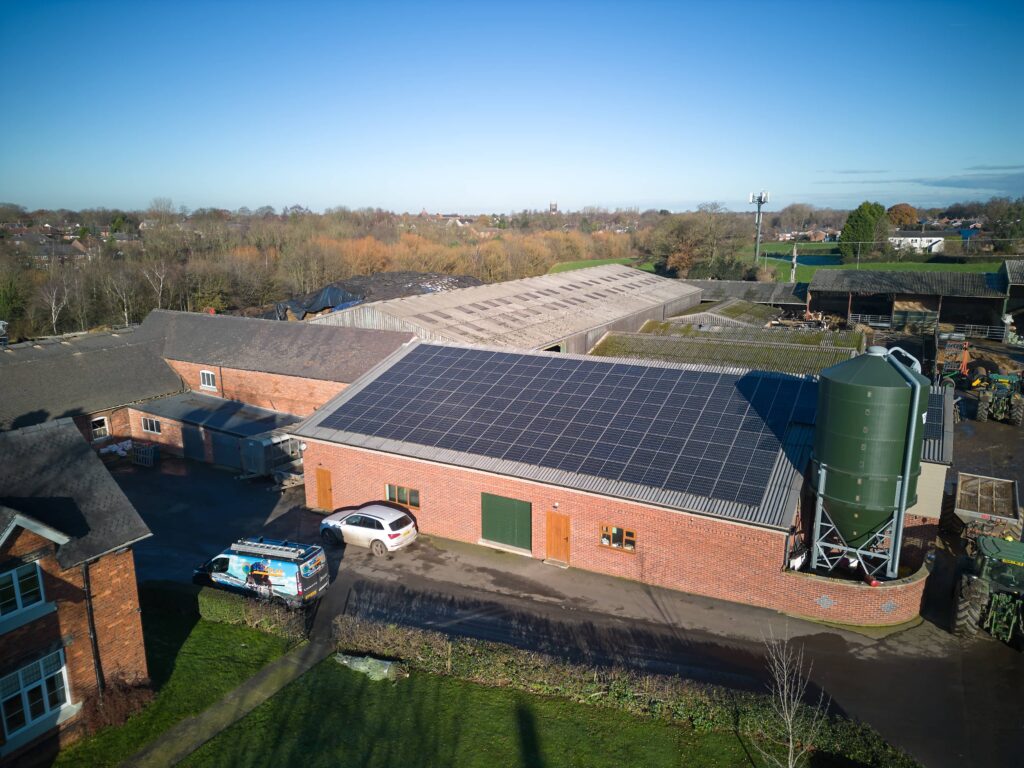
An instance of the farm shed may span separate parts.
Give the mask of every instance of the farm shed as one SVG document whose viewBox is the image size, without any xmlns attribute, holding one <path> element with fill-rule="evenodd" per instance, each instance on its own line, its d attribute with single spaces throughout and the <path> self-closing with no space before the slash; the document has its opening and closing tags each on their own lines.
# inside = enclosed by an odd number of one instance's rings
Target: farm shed
<svg viewBox="0 0 1024 768">
<path fill-rule="evenodd" d="M 685 280 L 687 284 L 700 288 L 702 292 L 702 300 L 706 302 L 715 302 L 733 298 L 759 304 L 764 304 L 802 312 L 806 305 L 807 283 L 788 283 L 718 280 Z"/>
<path fill-rule="evenodd" d="M 382 499 L 405 502 L 424 533 L 472 542 L 670 588 L 837 621 L 866 624 L 898 623 L 917 614 L 923 582 L 920 578 L 875 591 L 863 585 L 793 573 L 782 568 L 787 538 L 796 522 L 814 431 L 817 384 L 814 377 L 714 367 L 421 343 L 404 349 L 291 431 L 305 443 L 307 505 L 327 510 Z M 907 519 L 926 528 L 938 513 L 939 501 L 922 493 Z M 936 466 L 933 476 L 922 473 L 921 485 L 942 487 L 946 466 Z M 936 436 L 926 438 L 925 460 L 934 460 Z M 939 441 L 951 413 L 939 413 Z"/>
<path fill-rule="evenodd" d="M 366 304 L 315 319 L 312 324 L 411 332 L 423 340 L 567 352 L 585 354 L 608 330 L 636 330 L 649 319 L 660 320 L 679 313 L 700 302 L 700 290 L 679 281 L 663 278 L 621 265 L 605 265 L 549 275 Z"/>
</svg>

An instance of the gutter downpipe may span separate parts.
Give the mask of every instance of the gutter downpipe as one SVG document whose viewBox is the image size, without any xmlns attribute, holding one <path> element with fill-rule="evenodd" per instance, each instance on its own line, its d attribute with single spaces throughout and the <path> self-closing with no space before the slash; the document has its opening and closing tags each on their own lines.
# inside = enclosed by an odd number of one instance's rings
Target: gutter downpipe
<svg viewBox="0 0 1024 768">
<path fill-rule="evenodd" d="M 102 704 L 105 686 L 100 657 L 93 607 L 88 561 L 82 563 L 83 588 L 84 592 L 88 627 L 92 652 L 94 673 L 96 678 L 98 697 Z"/>
<path fill-rule="evenodd" d="M 887 575 L 891 578 L 897 578 L 902 543 L 904 522 L 907 504 L 913 450 L 917 429 L 917 416 L 920 404 L 921 384 L 910 372 L 904 364 L 892 356 L 892 352 L 898 351 L 914 362 L 916 370 L 920 371 L 920 363 L 911 355 L 901 348 L 896 347 L 889 350 L 886 358 L 911 387 L 911 413 L 908 421 L 907 440 L 904 456 L 893 540 L 892 554 Z"/>
</svg>

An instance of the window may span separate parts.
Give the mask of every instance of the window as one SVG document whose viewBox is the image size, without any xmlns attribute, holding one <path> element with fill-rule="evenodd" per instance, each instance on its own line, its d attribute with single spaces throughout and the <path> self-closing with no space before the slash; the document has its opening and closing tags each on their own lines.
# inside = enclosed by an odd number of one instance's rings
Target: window
<svg viewBox="0 0 1024 768">
<path fill-rule="evenodd" d="M 37 563 L 29 563 L 14 570 L 0 574 L 0 616 L 6 616 L 42 601 L 43 597 L 42 583 L 39 569 Z"/>
<path fill-rule="evenodd" d="M 57 651 L 0 679 L 0 709 L 2 713 L 4 730 L 8 739 L 20 731 L 67 703 L 67 682 L 63 651 Z"/>
<path fill-rule="evenodd" d="M 401 517 L 391 522 L 389 526 L 392 531 L 399 531 L 412 523 L 412 520 L 406 515 L 402 515 Z"/>
<path fill-rule="evenodd" d="M 93 440 L 105 438 L 109 436 L 109 429 L 108 422 L 106 417 L 100 417 L 90 420 L 90 428 Z"/>
<path fill-rule="evenodd" d="M 414 509 L 419 509 L 420 505 L 420 495 L 418 490 L 388 484 L 387 487 L 387 501 L 395 502 Z"/>
<path fill-rule="evenodd" d="M 161 434 L 161 423 L 155 419 L 147 417 L 142 417 L 142 428 L 143 432 L 154 434 Z"/>
<path fill-rule="evenodd" d="M 600 544 L 606 547 L 631 552 L 635 552 L 636 538 L 635 531 L 609 525 L 602 524 L 601 529 Z"/>
<path fill-rule="evenodd" d="M 200 384 L 202 389 L 212 390 L 216 390 L 216 375 L 211 371 L 203 370 L 200 373 Z"/>
</svg>

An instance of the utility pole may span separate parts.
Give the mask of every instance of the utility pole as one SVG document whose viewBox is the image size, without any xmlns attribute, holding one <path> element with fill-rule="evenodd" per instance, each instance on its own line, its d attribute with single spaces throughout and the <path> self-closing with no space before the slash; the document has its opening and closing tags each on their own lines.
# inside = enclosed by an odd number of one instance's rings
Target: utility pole
<svg viewBox="0 0 1024 768">
<path fill-rule="evenodd" d="M 767 192 L 761 191 L 759 194 L 751 193 L 749 197 L 749 204 L 757 204 L 756 222 L 755 266 L 758 262 L 760 257 L 761 231 L 762 217 L 762 206 L 768 202 L 769 196 Z M 768 264 L 765 263 L 765 269 Z"/>
</svg>

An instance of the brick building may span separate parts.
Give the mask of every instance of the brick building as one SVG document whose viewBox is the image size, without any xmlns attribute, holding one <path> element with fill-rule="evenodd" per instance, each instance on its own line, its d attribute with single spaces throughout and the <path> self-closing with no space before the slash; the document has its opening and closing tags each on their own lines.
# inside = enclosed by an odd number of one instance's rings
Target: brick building
<svg viewBox="0 0 1024 768">
<path fill-rule="evenodd" d="M 619 360 L 421 344 L 392 359 L 291 431 L 305 443 L 307 505 L 326 510 L 384 499 L 409 507 L 422 531 L 666 587 L 841 623 L 896 624 L 917 615 L 926 575 L 920 566 L 925 543 L 933 534 L 951 450 L 951 421 L 944 395 L 936 391 L 917 502 L 908 515 L 906 577 L 879 588 L 787 570 L 787 554 L 806 502 L 804 474 L 810 455 L 817 387 L 813 377 L 662 363 L 625 364 Z"/>
<path fill-rule="evenodd" d="M 69 418 L 0 434 L 0 612 L 0 763 L 14 765 L 26 749 L 48 738 L 60 744 L 76 734 L 82 719 L 83 705 L 113 680 L 140 681 L 148 677 L 131 545 L 152 534 Z"/>
</svg>

